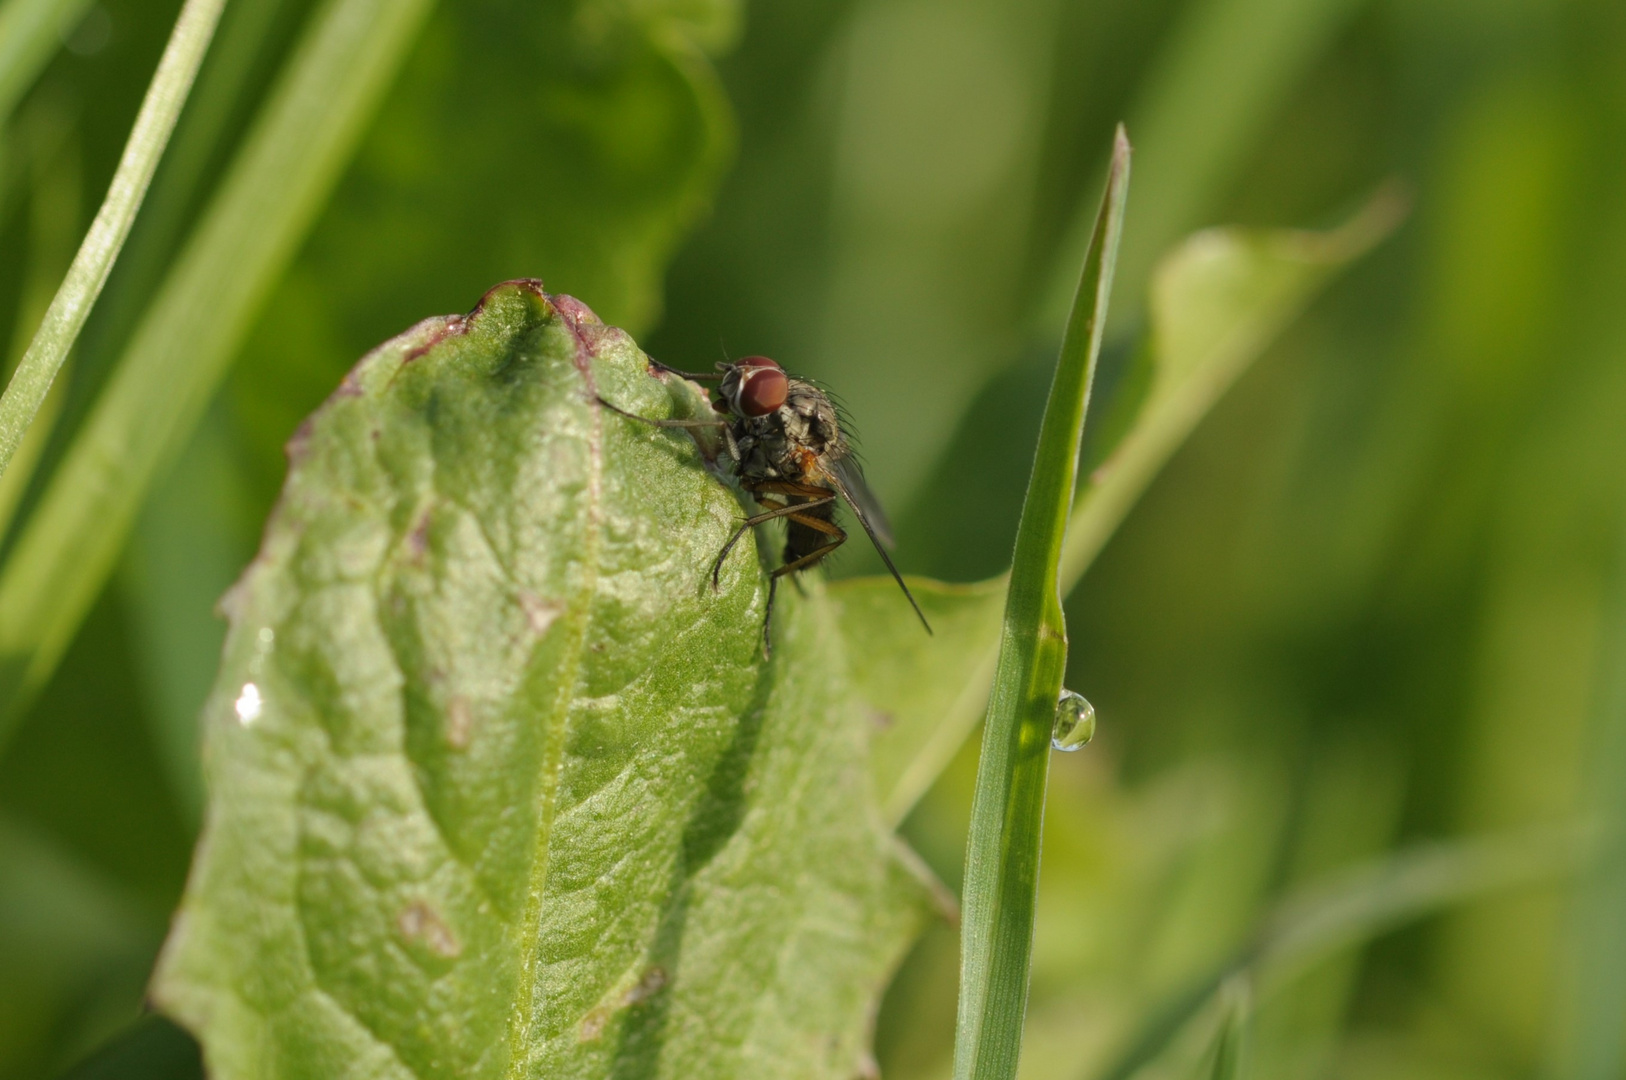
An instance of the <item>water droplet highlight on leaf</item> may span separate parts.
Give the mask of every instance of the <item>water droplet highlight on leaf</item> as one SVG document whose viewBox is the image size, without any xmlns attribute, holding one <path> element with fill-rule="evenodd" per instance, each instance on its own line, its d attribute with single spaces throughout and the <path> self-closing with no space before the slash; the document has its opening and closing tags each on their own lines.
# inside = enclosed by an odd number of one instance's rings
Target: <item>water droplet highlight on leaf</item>
<svg viewBox="0 0 1626 1080">
<path fill-rule="evenodd" d="M 252 724 L 259 716 L 263 707 L 263 701 L 259 690 L 255 684 L 251 682 L 244 685 L 235 703 L 235 710 L 241 724 L 246 727 Z"/>
<path fill-rule="evenodd" d="M 1066 752 L 1076 751 L 1091 741 L 1095 732 L 1096 724 L 1095 708 L 1079 693 L 1063 689 L 1057 705 L 1052 731 L 1052 745 L 1055 750 Z"/>
</svg>

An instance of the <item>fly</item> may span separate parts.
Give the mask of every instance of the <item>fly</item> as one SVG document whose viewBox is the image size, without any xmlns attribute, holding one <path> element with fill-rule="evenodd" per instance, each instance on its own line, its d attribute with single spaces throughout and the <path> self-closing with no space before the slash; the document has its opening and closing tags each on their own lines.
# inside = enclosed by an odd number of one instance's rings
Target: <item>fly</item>
<svg viewBox="0 0 1626 1080">
<path fill-rule="evenodd" d="M 771 651 L 770 624 L 777 583 L 783 577 L 815 566 L 847 541 L 847 534 L 834 520 L 837 502 L 846 502 L 929 634 L 932 629 L 889 555 L 893 536 L 884 514 L 866 484 L 828 396 L 811 383 L 790 377 L 773 359 L 753 356 L 718 365 L 715 373 L 694 374 L 662 368 L 692 381 L 718 381 L 716 409 L 724 415 L 714 420 L 655 419 L 631 414 L 600 398 L 599 402 L 618 414 L 653 426 L 681 428 L 718 427 L 724 435 L 724 444 L 740 485 L 764 510 L 743 520 L 712 562 L 711 577 L 715 589 L 726 556 L 749 529 L 777 518 L 787 521 L 787 536 L 781 565 L 772 571 L 763 632 L 765 654 Z"/>
</svg>

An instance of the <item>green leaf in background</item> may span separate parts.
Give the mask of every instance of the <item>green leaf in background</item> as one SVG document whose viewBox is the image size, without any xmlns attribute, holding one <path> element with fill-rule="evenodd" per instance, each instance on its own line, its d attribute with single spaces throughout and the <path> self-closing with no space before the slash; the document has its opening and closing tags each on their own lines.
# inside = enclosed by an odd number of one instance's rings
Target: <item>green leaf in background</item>
<svg viewBox="0 0 1626 1080">
<path fill-rule="evenodd" d="M 834 584 L 827 593 L 840 619 L 858 689 L 868 706 L 875 729 L 870 760 L 878 798 L 888 822 L 897 825 L 966 737 L 967 728 L 958 718 L 982 715 L 993 667 L 1007 582 L 1002 578 L 965 587 L 910 577 L 910 586 L 932 626 L 934 635 L 906 634 L 896 609 L 896 586 L 888 577 L 847 578 Z"/>
<path fill-rule="evenodd" d="M 930 910 L 931 892 L 875 811 L 865 757 L 869 719 L 853 699 L 834 613 L 817 595 L 783 598 L 772 663 L 760 656 L 766 577 L 745 543 L 712 591 L 705 570 L 741 512 L 685 435 L 651 430 L 594 405 L 594 392 L 642 415 L 667 415 L 678 404 L 625 333 L 603 326 L 582 304 L 523 281 L 494 289 L 471 316 L 430 319 L 369 355 L 295 438 L 290 476 L 256 562 L 232 593 L 226 658 L 205 716 L 209 811 L 192 878 L 156 981 L 158 1002 L 199 1036 L 216 1078 L 368 1075 L 409 1077 L 800 1076 L 845 1080 L 866 1067 L 868 1018 L 892 968 Z"/>
<path fill-rule="evenodd" d="M 1106 442 L 1107 462 L 1085 479 L 1069 524 L 1059 575 L 1063 596 L 1073 587 L 1169 458 L 1223 394 L 1333 275 L 1370 249 L 1394 227 L 1400 207 L 1395 195 L 1385 192 L 1342 227 L 1325 233 L 1291 230 L 1214 229 L 1198 234 L 1166 257 L 1156 275 L 1151 304 L 1152 330 L 1144 355 L 1150 367 L 1148 394 L 1127 415 L 1110 411 L 1103 422 L 1117 438 Z M 889 820 L 900 821 L 946 766 L 982 717 L 993 672 L 1004 577 L 973 586 L 920 586 L 938 635 L 930 640 L 907 634 L 881 579 L 853 579 L 836 583 L 829 592 L 841 611 L 862 688 L 875 713 L 885 718 L 876 731 L 873 753 L 878 789 Z"/>
<path fill-rule="evenodd" d="M 1157 473 L 1219 399 L 1332 276 L 1388 235 L 1402 218 L 1406 202 L 1394 188 L 1385 188 L 1348 222 L 1331 231 L 1212 229 L 1194 235 L 1164 258 L 1153 277 L 1150 301 L 1152 383 L 1134 424 L 1090 477 L 1068 533 L 1060 577 L 1068 588 L 1078 580 Z"/>
</svg>

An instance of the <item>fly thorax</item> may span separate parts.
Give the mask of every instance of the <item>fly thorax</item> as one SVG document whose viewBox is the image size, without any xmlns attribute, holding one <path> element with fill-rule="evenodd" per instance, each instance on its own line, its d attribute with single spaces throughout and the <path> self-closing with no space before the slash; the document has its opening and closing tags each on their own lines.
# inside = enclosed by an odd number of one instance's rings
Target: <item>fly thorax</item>
<svg viewBox="0 0 1626 1080">
<path fill-rule="evenodd" d="M 793 448 L 810 451 L 821 456 L 833 454 L 838 456 L 845 450 L 835 410 L 828 397 L 821 391 L 806 383 L 793 381 L 785 403 L 777 412 L 787 442 Z"/>
</svg>

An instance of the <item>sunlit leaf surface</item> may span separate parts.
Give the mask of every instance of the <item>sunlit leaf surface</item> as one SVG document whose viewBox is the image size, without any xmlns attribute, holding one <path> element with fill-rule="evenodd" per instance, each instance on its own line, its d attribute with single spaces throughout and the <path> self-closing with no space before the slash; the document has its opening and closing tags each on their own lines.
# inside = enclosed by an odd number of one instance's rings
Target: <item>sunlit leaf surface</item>
<svg viewBox="0 0 1626 1080">
<path fill-rule="evenodd" d="M 850 1077 L 866 1068 L 868 1018 L 887 975 L 927 913 L 930 894 L 880 821 L 866 764 L 869 719 L 850 691 L 835 615 L 814 588 L 806 600 L 785 589 L 771 663 L 760 654 L 766 580 L 748 542 L 729 559 L 714 593 L 705 570 L 740 514 L 731 492 L 706 471 L 690 437 L 637 425 L 594 404 L 593 392 L 646 416 L 688 406 L 688 384 L 665 388 L 632 341 L 574 301 L 521 281 L 494 289 L 471 316 L 430 319 L 369 355 L 292 441 L 290 477 L 257 559 L 227 601 L 232 623 L 223 667 L 206 712 L 207 823 L 190 885 L 157 978 L 158 1001 L 199 1036 L 214 1076 L 496 1076 Z"/>
<path fill-rule="evenodd" d="M 911 587 L 934 628 L 932 637 L 909 631 L 903 619 L 914 614 L 898 604 L 896 585 L 887 578 L 867 577 L 840 581 L 830 591 L 831 600 L 839 613 L 858 689 L 869 707 L 875 730 L 871 745 L 872 769 L 878 795 L 889 822 L 901 821 L 968 734 L 964 716 L 981 714 L 991 677 L 1005 594 L 1004 578 L 972 585 L 950 585 L 922 579 L 911 579 Z"/>
</svg>

